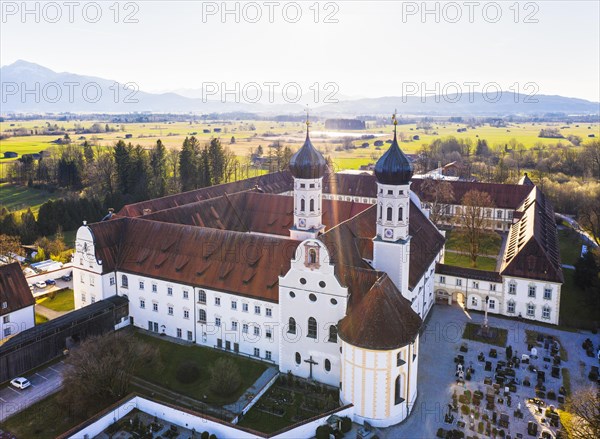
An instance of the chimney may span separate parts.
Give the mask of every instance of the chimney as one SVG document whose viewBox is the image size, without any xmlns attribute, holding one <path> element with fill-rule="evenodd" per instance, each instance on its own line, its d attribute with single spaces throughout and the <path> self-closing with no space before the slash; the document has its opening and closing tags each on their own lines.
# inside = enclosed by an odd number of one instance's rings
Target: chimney
<svg viewBox="0 0 600 439">
<path fill-rule="evenodd" d="M 143 210 L 143 215 L 147 215 L 151 213 L 151 209 L 146 208 L 144 209 Z"/>
</svg>

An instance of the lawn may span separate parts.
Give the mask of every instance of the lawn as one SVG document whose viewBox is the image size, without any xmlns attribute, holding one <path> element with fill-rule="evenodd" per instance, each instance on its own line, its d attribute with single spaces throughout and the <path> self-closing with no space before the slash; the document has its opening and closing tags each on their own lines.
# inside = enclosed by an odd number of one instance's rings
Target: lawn
<svg viewBox="0 0 600 439">
<path fill-rule="evenodd" d="M 339 403 L 339 390 L 312 384 L 305 380 L 298 379 L 289 374 L 279 377 L 277 382 L 265 393 L 255 405 L 240 421 L 238 425 L 265 433 L 271 433 L 338 407 Z"/>
<path fill-rule="evenodd" d="M 257 380 L 267 367 L 264 363 L 214 349 L 192 345 L 183 345 L 160 339 L 156 337 L 136 332 L 135 337 L 157 347 L 160 353 L 162 368 L 146 368 L 137 372 L 138 377 L 206 403 L 221 405 L 234 402 Z M 225 397 L 214 394 L 209 388 L 210 380 L 210 367 L 218 358 L 229 357 L 237 364 L 241 373 L 242 382 L 238 390 L 232 395 Z M 186 361 L 192 361 L 200 367 L 200 375 L 198 379 L 189 384 L 183 384 L 176 379 L 176 375 L 179 365 Z"/>
<path fill-rule="evenodd" d="M 481 329 L 481 325 L 469 322 L 468 322 L 465 327 L 463 334 L 463 339 L 466 339 L 485 343 L 490 344 L 501 347 L 506 347 L 507 337 L 508 333 L 506 329 L 500 328 L 496 328 L 490 327 L 490 331 L 495 331 L 496 333 L 494 338 L 486 338 L 477 333 Z"/>
<path fill-rule="evenodd" d="M 502 238 L 498 233 L 492 232 L 482 234 L 480 245 L 480 253 L 483 255 L 493 255 L 494 257 L 498 255 L 500 251 L 502 242 Z M 445 245 L 446 249 L 461 251 L 467 251 L 468 247 L 464 243 L 464 236 L 461 236 L 461 230 L 455 229 L 446 232 L 446 243 Z"/>
<path fill-rule="evenodd" d="M 36 303 L 45 307 L 53 310 L 58 312 L 69 311 L 74 310 L 74 291 L 71 289 L 65 289 L 56 293 L 53 298 L 51 293 L 36 300 Z"/>
<path fill-rule="evenodd" d="M 58 394 L 54 394 L 14 415 L 4 422 L 0 424 L 0 429 L 11 432 L 18 438 L 52 439 L 72 428 L 85 420 L 85 418 L 72 417 L 62 408 L 57 403 Z"/>
<path fill-rule="evenodd" d="M 579 234 L 570 228 L 559 228 L 558 233 L 561 261 L 564 264 L 571 265 L 575 265 L 580 256 L 583 242 Z"/>
<path fill-rule="evenodd" d="M 475 268 L 480 270 L 491 271 L 496 271 L 496 259 L 491 258 L 487 257 L 478 257 L 476 266 L 473 267 L 472 263 L 470 259 L 467 255 L 457 253 L 449 252 L 447 251 L 445 254 L 444 263 L 450 265 L 462 267 L 466 268 Z"/>
<path fill-rule="evenodd" d="M 48 321 L 48 318 L 37 313 L 35 313 L 35 324 L 37 325 L 45 323 Z"/>
<path fill-rule="evenodd" d="M 10 211 L 14 211 L 25 210 L 30 207 L 35 215 L 42 204 L 50 199 L 59 198 L 58 194 L 43 190 L 30 188 L 24 186 L 12 185 L 8 183 L 0 183 L 0 209 L 5 208 Z"/>
<path fill-rule="evenodd" d="M 585 295 L 583 291 L 574 283 L 574 270 L 563 269 L 563 273 L 565 281 L 561 289 L 560 312 L 560 324 L 576 328 L 589 330 L 597 328 L 600 322 L 600 318 L 597 313 L 597 304 L 595 305 L 592 299 Z"/>
</svg>

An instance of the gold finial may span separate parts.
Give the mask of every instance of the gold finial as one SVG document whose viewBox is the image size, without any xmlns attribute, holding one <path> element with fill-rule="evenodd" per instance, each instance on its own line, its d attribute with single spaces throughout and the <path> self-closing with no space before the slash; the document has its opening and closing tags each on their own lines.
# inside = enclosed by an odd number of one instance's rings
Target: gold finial
<svg viewBox="0 0 600 439">
<path fill-rule="evenodd" d="M 397 130 L 397 110 L 395 109 L 393 116 L 392 114 L 392 119 L 394 127 L 394 138 L 396 138 Z"/>
<path fill-rule="evenodd" d="M 309 115 L 309 110 L 308 105 L 305 111 L 306 113 L 306 124 L 308 128 L 310 126 Z"/>
</svg>

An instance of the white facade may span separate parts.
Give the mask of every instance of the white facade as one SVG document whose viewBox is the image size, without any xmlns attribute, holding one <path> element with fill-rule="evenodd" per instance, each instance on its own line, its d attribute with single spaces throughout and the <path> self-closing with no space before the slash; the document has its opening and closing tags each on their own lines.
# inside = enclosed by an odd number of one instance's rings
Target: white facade
<svg viewBox="0 0 600 439">
<path fill-rule="evenodd" d="M 291 239 L 302 240 L 316 237 L 324 228 L 322 221 L 322 177 L 314 179 L 306 179 L 294 178 L 294 190 L 293 194 L 294 200 L 294 225 L 290 232 Z"/>
<path fill-rule="evenodd" d="M 354 417 L 356 422 L 362 423 L 366 421 L 377 427 L 386 427 L 403 421 L 410 413 L 417 396 L 418 346 L 419 340 L 418 336 L 414 343 L 398 349 L 390 350 L 372 350 L 356 347 L 342 341 L 341 345 L 342 353 L 342 373 L 340 395 L 341 402 L 354 404 Z"/>
<path fill-rule="evenodd" d="M 559 320 L 561 284 L 536 280 L 502 276 L 502 282 L 488 281 L 440 274 L 436 274 L 435 288 L 437 297 L 459 302 L 463 304 L 465 308 L 484 312 L 486 308 L 486 298 L 488 298 L 487 307 L 488 313 L 497 314 L 512 317 L 517 317 L 557 325 Z"/>
<path fill-rule="evenodd" d="M 279 368 L 282 373 L 290 372 L 297 376 L 307 378 L 311 376 L 318 381 L 337 387 L 340 382 L 340 356 L 337 332 L 337 324 L 346 314 L 348 295 L 347 288 L 341 286 L 334 273 L 334 266 L 330 264 L 329 254 L 323 243 L 317 240 L 307 240 L 300 244 L 297 249 L 289 271 L 279 280 L 280 325 L 282 337 L 280 345 Z"/>
<path fill-rule="evenodd" d="M 35 318 L 34 305 L 28 306 L 6 314 L 0 317 L 0 341 L 13 336 L 27 329 L 29 329 L 35 326 Z"/>
</svg>

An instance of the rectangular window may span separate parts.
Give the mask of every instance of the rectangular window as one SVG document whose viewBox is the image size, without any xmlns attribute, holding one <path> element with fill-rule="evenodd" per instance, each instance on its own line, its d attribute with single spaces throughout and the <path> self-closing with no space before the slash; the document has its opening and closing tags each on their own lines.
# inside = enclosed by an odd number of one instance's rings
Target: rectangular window
<svg viewBox="0 0 600 439">
<path fill-rule="evenodd" d="M 174 312 L 173 306 L 169 306 L 168 309 L 168 315 L 172 315 L 171 316 L 175 313 Z"/>
<path fill-rule="evenodd" d="M 6 324 L 10 323 L 10 315 L 6 315 L 8 316 L 4 316 L 3 319 L 3 323 Z"/>
<path fill-rule="evenodd" d="M 140 299 L 140 307 L 141 309 L 145 309 L 145 300 Z"/>
<path fill-rule="evenodd" d="M 184 319 L 189 319 L 189 310 L 184 310 L 183 315 L 184 313 Z"/>
<path fill-rule="evenodd" d="M 266 315 L 267 317 L 271 317 L 272 315 L 272 309 L 270 308 L 266 308 Z"/>
<path fill-rule="evenodd" d="M 242 311 L 244 312 L 248 312 L 248 305 L 247 303 L 243 303 L 242 306 Z"/>
<path fill-rule="evenodd" d="M 550 308 L 548 307 L 544 307 L 542 313 L 542 318 L 545 319 L 550 319 Z"/>
<path fill-rule="evenodd" d="M 266 332 L 266 338 L 270 338 L 268 339 L 272 338 L 272 331 L 271 329 L 267 329 Z"/>
<path fill-rule="evenodd" d="M 462 286 L 462 279 L 456 279 L 456 286 L 460 286 L 458 287 Z"/>
<path fill-rule="evenodd" d="M 168 287 L 167 290 L 167 295 L 172 296 L 173 294 L 173 289 L 172 287 Z"/>
<path fill-rule="evenodd" d="M 90 285 L 93 286 L 94 286 L 95 282 L 94 278 L 91 274 L 90 277 Z"/>
<path fill-rule="evenodd" d="M 237 310 L 237 301 L 233 300 L 231 302 L 231 309 L 236 310 Z"/>
<path fill-rule="evenodd" d="M 533 298 L 537 297 L 536 296 L 536 286 L 529 286 L 528 293 L 528 297 Z"/>
<path fill-rule="evenodd" d="M 256 314 L 260 315 L 261 313 L 261 307 L 259 306 L 255 306 L 254 309 L 255 314 Z"/>
<path fill-rule="evenodd" d="M 80 281 L 81 283 L 85 283 L 84 275 L 82 272 L 80 276 Z"/>
<path fill-rule="evenodd" d="M 249 328 L 248 324 L 243 324 L 242 328 L 242 332 L 244 333 L 248 333 Z"/>
<path fill-rule="evenodd" d="M 199 303 L 206 304 L 206 292 L 203 290 L 199 290 L 198 301 Z"/>
<path fill-rule="evenodd" d="M 232 322 L 231 327 L 231 328 L 233 331 L 237 331 L 238 329 L 238 322 L 234 322 L 236 321 Z"/>
<path fill-rule="evenodd" d="M 217 341 L 217 348 L 222 348 L 222 339 L 218 338 Z"/>
<path fill-rule="evenodd" d="M 259 357 L 260 357 L 260 349 L 258 348 L 254 348 L 254 356 Z"/>
<path fill-rule="evenodd" d="M 11 328 L 9 327 L 5 328 L 4 329 L 4 337 L 7 337 L 11 335 Z"/>
<path fill-rule="evenodd" d="M 544 291 L 544 299 L 547 300 L 551 300 L 552 298 L 552 289 L 550 288 L 545 288 Z"/>
<path fill-rule="evenodd" d="M 511 294 L 515 295 L 516 293 L 516 283 L 512 282 L 509 285 L 509 294 Z"/>
<path fill-rule="evenodd" d="M 182 332 L 181 328 L 177 328 L 176 331 L 178 339 L 179 338 L 183 337 L 182 336 Z"/>
<path fill-rule="evenodd" d="M 502 219 L 503 215 L 503 214 L 502 210 L 498 210 L 497 213 L 497 219 Z"/>
<path fill-rule="evenodd" d="M 221 319 L 218 317 L 216 317 L 215 320 L 215 325 L 216 327 L 220 327 L 221 325 Z"/>
<path fill-rule="evenodd" d="M 496 291 L 496 284 L 494 284 L 490 283 L 490 291 Z"/>
<path fill-rule="evenodd" d="M 155 293 L 157 292 L 157 284 L 152 284 L 152 292 Z"/>
<path fill-rule="evenodd" d="M 95 303 L 96 299 L 95 301 L 95 297 L 93 294 L 91 297 L 91 303 Z"/>
<path fill-rule="evenodd" d="M 533 304 L 528 304 L 527 309 L 527 315 L 532 317 L 535 316 L 535 305 Z"/>
<path fill-rule="evenodd" d="M 115 280 L 114 276 L 112 276 L 109 278 L 109 282 L 110 286 L 111 286 L 115 285 Z"/>
<path fill-rule="evenodd" d="M 189 292 L 186 290 L 184 290 L 183 293 L 183 298 L 187 300 L 189 297 Z"/>
<path fill-rule="evenodd" d="M 257 336 L 261 335 L 260 334 L 260 328 L 257 326 L 255 326 L 253 332 L 254 330 L 254 335 Z"/>
<path fill-rule="evenodd" d="M 86 297 L 84 292 L 83 294 L 82 292 L 81 297 L 82 302 L 86 302 Z"/>
<path fill-rule="evenodd" d="M 266 351 L 265 353 L 265 357 L 267 360 L 271 360 L 272 358 L 272 352 L 270 351 Z"/>
<path fill-rule="evenodd" d="M 221 301 L 219 297 L 215 297 L 215 304 L 216 306 L 220 306 L 221 305 Z"/>
<path fill-rule="evenodd" d="M 187 334 L 187 340 L 189 341 L 193 341 L 193 335 L 192 331 L 189 331 L 188 329 Z"/>
<path fill-rule="evenodd" d="M 153 310 L 154 312 L 158 312 L 158 303 L 153 303 Z"/>
<path fill-rule="evenodd" d="M 495 300 L 490 299 L 488 303 L 488 306 L 490 310 L 494 310 L 495 308 Z"/>
<path fill-rule="evenodd" d="M 479 282 L 475 281 L 473 283 L 473 288 L 475 289 L 479 289 Z"/>
<path fill-rule="evenodd" d="M 515 302 L 508 302 L 508 304 L 507 309 L 508 313 L 515 313 Z"/>
<path fill-rule="evenodd" d="M 144 283 L 145 282 L 141 281 L 139 283 L 139 288 L 140 290 L 144 290 Z"/>
<path fill-rule="evenodd" d="M 473 306 L 477 306 L 478 304 L 478 302 L 477 297 L 472 297 L 471 301 L 471 305 Z"/>
<path fill-rule="evenodd" d="M 446 283 L 446 279 L 445 276 L 440 276 L 440 282 L 441 284 L 445 284 Z"/>
</svg>

